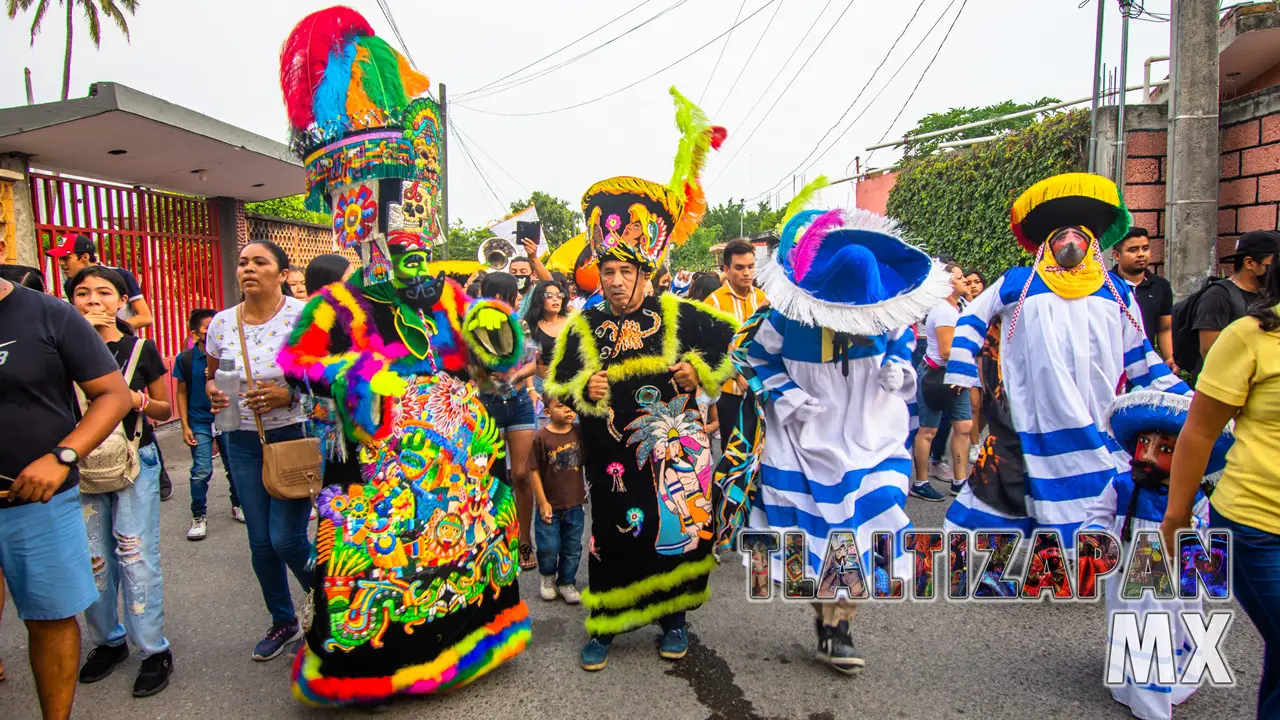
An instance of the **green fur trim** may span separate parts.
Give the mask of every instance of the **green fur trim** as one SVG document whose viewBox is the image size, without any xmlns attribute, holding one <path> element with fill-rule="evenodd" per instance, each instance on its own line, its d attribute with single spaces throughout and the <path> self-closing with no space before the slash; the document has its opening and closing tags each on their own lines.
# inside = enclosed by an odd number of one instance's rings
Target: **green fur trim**
<svg viewBox="0 0 1280 720">
<path fill-rule="evenodd" d="M 694 367 L 703 390 L 712 400 L 720 396 L 720 389 L 723 383 L 736 375 L 737 371 L 733 363 L 732 355 L 726 351 L 720 363 L 714 369 L 709 365 L 701 353 L 695 350 L 689 350 L 679 358 Z"/>
<path fill-rule="evenodd" d="M 670 294 L 664 294 L 660 299 L 666 304 L 674 305 L 677 309 L 677 313 L 679 305 L 686 305 L 696 311 L 707 315 L 714 319 L 728 323 L 735 331 L 741 325 L 735 316 L 715 308 L 708 304 L 680 298 Z"/>
<path fill-rule="evenodd" d="M 601 369 L 597 347 L 589 326 L 581 311 L 572 314 L 568 320 L 566 326 L 557 339 L 545 382 L 545 392 L 555 396 L 572 399 L 578 411 L 585 415 L 607 417 L 609 395 L 607 390 L 603 399 L 598 403 L 591 402 L 586 395 L 586 387 L 590 377 Z M 565 383 L 560 383 L 555 380 L 560 363 L 564 360 L 568 338 L 575 334 L 579 343 L 579 360 L 581 367 L 578 373 Z"/>
<path fill-rule="evenodd" d="M 589 616 L 583 625 L 591 636 L 621 634 L 650 624 L 665 616 L 678 612 L 693 610 L 706 603 L 710 598 L 711 592 L 708 588 L 701 592 L 684 594 L 659 603 L 632 610 L 617 615 Z"/>
<path fill-rule="evenodd" d="M 594 594 L 588 589 L 582 593 L 582 604 L 589 609 L 605 609 L 614 610 L 635 607 L 643 597 L 656 593 L 668 591 L 680 585 L 711 573 L 719 563 L 715 555 L 708 555 L 704 560 L 683 563 L 667 573 L 651 576 L 626 586 Z"/>
</svg>

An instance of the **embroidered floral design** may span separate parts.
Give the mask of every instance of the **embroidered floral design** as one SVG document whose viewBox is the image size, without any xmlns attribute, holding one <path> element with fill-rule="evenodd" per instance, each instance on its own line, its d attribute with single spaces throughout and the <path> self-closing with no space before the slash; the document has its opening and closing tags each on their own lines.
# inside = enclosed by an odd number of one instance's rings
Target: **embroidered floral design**
<svg viewBox="0 0 1280 720">
<path fill-rule="evenodd" d="M 606 467 L 606 471 L 613 479 L 613 492 L 627 492 L 622 480 L 625 469 L 623 465 L 619 462 L 612 462 Z"/>
<path fill-rule="evenodd" d="M 350 248 L 355 247 L 372 236 L 377 221 L 377 203 L 371 188 L 366 185 L 360 185 L 346 193 L 340 194 L 334 206 L 334 230 L 336 239 L 343 247 Z"/>
<path fill-rule="evenodd" d="M 634 507 L 629 509 L 626 513 L 625 519 L 628 524 L 626 527 L 619 526 L 619 531 L 623 533 L 630 533 L 637 538 L 641 534 L 644 517 L 644 513 L 642 509 Z"/>
</svg>

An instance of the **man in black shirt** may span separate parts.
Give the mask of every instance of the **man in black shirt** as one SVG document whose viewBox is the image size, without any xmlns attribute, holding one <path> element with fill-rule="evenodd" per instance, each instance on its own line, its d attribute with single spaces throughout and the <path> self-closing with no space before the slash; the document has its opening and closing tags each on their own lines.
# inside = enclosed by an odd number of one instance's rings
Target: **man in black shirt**
<svg viewBox="0 0 1280 720">
<path fill-rule="evenodd" d="M 0 494 L 0 566 L 18 612 L 28 630 L 31 662 L 44 719 L 70 717 L 79 666 L 80 632 L 75 616 L 97 599 L 79 496 L 77 462 L 100 444 L 132 407 L 132 398 L 114 358 L 88 322 L 70 304 L 0 279 Z M 75 422 L 73 383 L 79 385 L 91 403 L 79 425 Z"/>
<path fill-rule="evenodd" d="M 1234 272 L 1227 280 L 1217 282 L 1205 290 L 1196 305 L 1192 328 L 1198 331 L 1202 358 L 1208 353 L 1222 330 L 1233 321 L 1244 316 L 1251 305 L 1258 300 L 1262 282 L 1280 247 L 1280 233 L 1273 231 L 1252 231 L 1239 236 L 1235 253 L 1220 258 L 1221 263 L 1232 262 Z"/>
<path fill-rule="evenodd" d="M 1126 281 L 1134 292 L 1140 309 L 1146 336 L 1170 368 L 1176 372 L 1177 368 L 1173 360 L 1172 319 L 1174 297 L 1170 282 L 1157 275 L 1149 268 L 1150 258 L 1150 242 L 1146 228 L 1134 227 L 1111 251 L 1116 262 L 1115 273 Z"/>
<path fill-rule="evenodd" d="M 151 326 L 154 321 L 152 312 L 135 276 L 127 269 L 103 265 L 98 259 L 96 246 L 90 238 L 82 234 L 72 235 L 66 233 L 45 254 L 57 258 L 63 277 L 64 295 L 69 301 L 70 295 L 68 288 L 71 279 L 79 270 L 92 265 L 102 265 L 116 271 L 124 279 L 128 290 L 127 307 L 120 310 L 120 318 L 129 324 L 135 331 Z"/>
</svg>

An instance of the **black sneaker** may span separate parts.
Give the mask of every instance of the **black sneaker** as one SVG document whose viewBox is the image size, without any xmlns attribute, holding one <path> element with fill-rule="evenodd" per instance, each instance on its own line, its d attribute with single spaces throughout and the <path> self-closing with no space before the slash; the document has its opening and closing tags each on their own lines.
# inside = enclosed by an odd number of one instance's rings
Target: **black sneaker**
<svg viewBox="0 0 1280 720">
<path fill-rule="evenodd" d="M 823 625 L 819 619 L 815 621 L 819 642 L 816 657 L 838 671 L 847 674 L 854 674 L 861 671 L 865 666 L 865 661 L 855 650 L 847 621 L 842 621 L 834 627 Z"/>
<path fill-rule="evenodd" d="M 255 646 L 253 657 L 254 661 L 269 661 L 279 656 L 289 643 L 302 638 L 303 633 L 296 619 L 285 624 L 273 625 L 264 639 Z"/>
<path fill-rule="evenodd" d="M 954 496 L 958 496 L 961 492 L 966 484 L 966 480 L 961 480 L 959 481 L 952 481 L 950 486 L 951 494 Z"/>
<path fill-rule="evenodd" d="M 129 655 L 128 643 L 122 643 L 116 646 L 102 645 L 94 647 L 89 653 L 86 660 L 79 673 L 79 683 L 88 684 L 100 681 L 111 674 L 115 666 L 125 661 Z"/>
<path fill-rule="evenodd" d="M 140 671 L 134 683 L 133 697 L 146 697 L 159 693 L 167 687 L 173 670 L 173 660 L 171 651 L 166 651 L 150 656 L 142 660 Z"/>
</svg>

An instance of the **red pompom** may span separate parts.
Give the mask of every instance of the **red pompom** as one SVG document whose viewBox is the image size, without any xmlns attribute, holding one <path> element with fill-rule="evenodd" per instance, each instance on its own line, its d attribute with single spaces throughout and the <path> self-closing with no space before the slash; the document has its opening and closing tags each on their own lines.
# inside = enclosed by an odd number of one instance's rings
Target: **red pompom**
<svg viewBox="0 0 1280 720">
<path fill-rule="evenodd" d="M 711 131 L 711 148 L 718 151 L 727 137 L 727 130 L 722 126 L 712 126 Z"/>
</svg>

